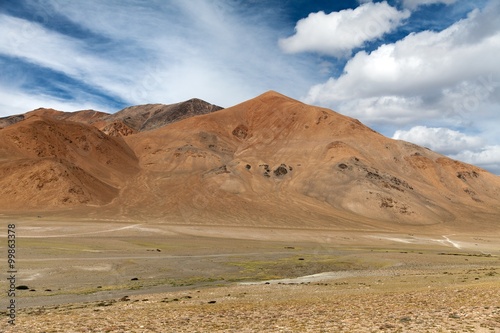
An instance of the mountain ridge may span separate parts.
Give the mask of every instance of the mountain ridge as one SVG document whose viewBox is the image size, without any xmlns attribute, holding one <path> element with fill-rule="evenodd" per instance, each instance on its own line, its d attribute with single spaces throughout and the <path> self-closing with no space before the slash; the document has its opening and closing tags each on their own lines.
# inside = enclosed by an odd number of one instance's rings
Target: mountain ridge
<svg viewBox="0 0 500 333">
<path fill-rule="evenodd" d="M 128 135 L 164 126 L 170 123 L 184 119 L 189 117 L 212 112 L 223 109 L 222 107 L 212 104 L 196 98 L 193 98 L 182 102 L 171 104 L 147 104 L 127 107 L 112 114 L 94 110 L 82 110 L 71 112 L 61 111 L 49 108 L 40 108 L 21 114 L 4 117 L 0 117 L 0 129 L 4 128 L 34 116 L 42 116 L 58 120 L 72 121 L 87 124 L 91 124 L 98 128 L 107 134 L 120 127 L 125 127 L 131 129 L 122 134 Z M 119 130 L 112 135 L 119 135 L 121 131 Z"/>
<path fill-rule="evenodd" d="M 60 158 L 75 165 L 96 179 L 115 188 L 108 196 L 111 200 L 97 200 L 87 214 L 94 216 L 112 215 L 141 220 L 160 219 L 169 223 L 301 226 L 349 229 L 434 228 L 447 231 L 468 230 L 471 226 L 498 230 L 500 189 L 500 178 L 478 167 L 453 160 L 417 145 L 387 138 L 354 119 L 324 108 L 308 105 L 273 91 L 269 91 L 254 98 L 228 108 L 192 115 L 180 120 L 117 137 L 100 132 L 101 140 L 109 141 L 129 167 L 130 173 L 121 176 L 116 164 L 90 168 L 75 155 L 59 153 L 49 157 Z M 0 170 L 5 169 L 6 159 L 11 167 L 15 160 L 8 152 L 12 144 L 0 146 Z M 93 130 L 98 121 L 92 124 L 78 124 L 78 128 L 94 139 Z M 143 114 L 154 115 L 154 107 L 142 113 L 134 128 L 140 128 L 147 123 Z M 9 131 L 12 125 L 0 130 L 0 137 Z M 70 122 L 61 120 L 61 128 L 66 128 Z M 131 117 L 125 111 L 119 118 Z M 90 158 L 103 159 L 105 154 Z M 67 206 L 53 206 L 62 210 Z M 31 153 L 28 158 L 39 158 Z"/>
</svg>

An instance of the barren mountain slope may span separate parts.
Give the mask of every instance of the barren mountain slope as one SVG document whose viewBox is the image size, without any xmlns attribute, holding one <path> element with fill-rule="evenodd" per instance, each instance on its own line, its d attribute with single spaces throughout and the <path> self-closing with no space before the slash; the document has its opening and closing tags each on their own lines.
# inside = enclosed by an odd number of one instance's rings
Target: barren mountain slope
<svg viewBox="0 0 500 333">
<path fill-rule="evenodd" d="M 98 179 L 84 170 L 65 160 L 58 160 L 51 158 L 41 158 L 39 159 L 21 159 L 5 162 L 0 162 L 0 207 L 2 211 L 25 210 L 46 210 L 66 208 L 82 205 L 100 205 L 108 203 L 118 195 L 119 189 Z"/>
<path fill-rule="evenodd" d="M 108 113 L 92 110 L 83 110 L 72 112 L 67 112 L 59 111 L 51 109 L 40 108 L 29 112 L 25 114 L 25 119 L 35 115 L 39 116 L 43 116 L 54 119 L 59 120 L 63 120 L 77 122 L 87 124 L 92 124 L 100 120 L 105 117 L 109 116 Z"/>
<path fill-rule="evenodd" d="M 427 230 L 451 231 L 498 230 L 500 213 L 500 178 L 474 166 L 455 161 L 424 148 L 406 142 L 389 139 L 375 132 L 358 121 L 326 109 L 307 105 L 272 91 L 233 107 L 215 112 L 212 105 L 195 99 L 178 105 L 178 109 L 152 105 L 126 109 L 110 122 L 107 115 L 91 125 L 34 116 L 0 130 L 0 172 L 3 176 L 0 211 L 13 206 L 41 209 L 64 209 L 70 201 L 74 207 L 84 207 L 88 215 L 100 218 L 107 216 L 145 220 L 157 219 L 169 223 L 248 225 L 367 230 L 394 230 L 402 227 L 407 231 L 425 226 Z M 208 114 L 200 115 L 190 107 L 201 102 Z M 107 124 L 107 135 L 93 127 Z M 178 115 L 188 118 L 179 121 Z M 178 121 L 166 125 L 172 119 Z"/>
<path fill-rule="evenodd" d="M 11 115 L 13 116 L 9 116 L 0 118 L 0 129 L 1 129 L 16 123 L 25 119 L 25 115 Z"/>
<path fill-rule="evenodd" d="M 33 207 L 49 209 L 84 203 L 98 205 L 109 202 L 118 194 L 118 189 L 122 187 L 127 180 L 138 171 L 137 160 L 134 154 L 122 140 L 107 136 L 92 126 L 71 122 L 52 119 L 35 115 L 8 127 L 0 130 L 0 166 L 2 194 L 0 200 L 2 210 L 8 209 Z"/>
<path fill-rule="evenodd" d="M 132 187 L 125 190 L 119 202 L 133 211 L 160 217 L 168 215 L 183 222 L 204 223 L 216 221 L 220 223 L 269 224 L 374 228 L 392 228 L 400 224 L 413 225 L 440 225 L 444 228 L 464 228 L 480 219 L 486 227 L 498 228 L 500 189 L 500 178 L 473 166 L 451 160 L 424 148 L 406 142 L 391 140 L 373 131 L 356 120 L 319 107 L 309 106 L 274 92 L 268 92 L 256 98 L 233 107 L 210 114 L 187 119 L 156 130 L 127 137 L 126 140 L 139 158 L 143 172 Z"/>
<path fill-rule="evenodd" d="M 4 117 L 0 118 L 0 129 L 4 128 L 19 122 L 32 116 L 41 116 L 49 119 L 64 120 L 93 125 L 107 134 L 114 136 L 127 136 L 141 131 L 145 131 L 158 128 L 177 121 L 194 116 L 210 113 L 222 109 L 221 107 L 211 104 L 199 99 L 194 98 L 183 102 L 168 105 L 162 104 L 151 104 L 132 106 L 112 114 L 91 110 L 84 110 L 72 112 L 65 112 L 47 108 L 40 108 L 23 114 Z"/>
<path fill-rule="evenodd" d="M 221 107 L 211 104 L 199 99 L 192 99 L 179 103 L 167 105 L 161 104 L 152 104 L 133 106 L 124 109 L 114 114 L 108 116 L 103 119 L 102 123 L 96 124 L 98 128 L 103 129 L 110 124 L 118 123 L 120 127 L 126 126 L 135 132 L 145 131 L 158 128 L 177 121 L 194 116 L 210 113 L 222 109 Z"/>
<path fill-rule="evenodd" d="M 84 110 L 72 112 L 65 112 L 52 109 L 40 108 L 35 110 L 28 112 L 24 114 L 9 116 L 0 118 L 0 128 L 4 128 L 19 122 L 32 116 L 41 116 L 52 119 L 60 120 L 64 120 L 78 122 L 86 124 L 91 124 L 99 120 L 104 117 L 110 115 L 103 112 L 92 110 Z"/>
</svg>

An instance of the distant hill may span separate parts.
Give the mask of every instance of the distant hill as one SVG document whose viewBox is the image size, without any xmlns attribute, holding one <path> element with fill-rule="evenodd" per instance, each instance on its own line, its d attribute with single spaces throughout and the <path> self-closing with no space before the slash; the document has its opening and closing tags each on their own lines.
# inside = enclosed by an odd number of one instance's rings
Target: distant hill
<svg viewBox="0 0 500 333">
<path fill-rule="evenodd" d="M 199 99 L 191 99 L 184 102 L 169 105 L 159 104 L 153 104 L 133 106 L 126 108 L 114 114 L 108 116 L 103 119 L 106 123 L 121 122 L 130 128 L 137 132 L 152 130 L 183 119 L 199 115 L 210 113 L 222 109 L 221 107 L 211 104 Z"/>
<path fill-rule="evenodd" d="M 162 104 L 152 104 L 132 106 L 112 114 L 91 110 L 86 110 L 71 112 L 65 112 L 52 109 L 40 108 L 23 114 L 4 117 L 0 118 L 0 128 L 4 128 L 14 124 L 35 115 L 57 120 L 64 120 L 94 125 L 105 133 L 114 136 L 125 136 L 139 132 L 155 129 L 180 120 L 194 116 L 214 112 L 222 109 L 222 107 L 208 103 L 202 100 L 194 98 L 183 102 L 168 105 Z"/>
</svg>

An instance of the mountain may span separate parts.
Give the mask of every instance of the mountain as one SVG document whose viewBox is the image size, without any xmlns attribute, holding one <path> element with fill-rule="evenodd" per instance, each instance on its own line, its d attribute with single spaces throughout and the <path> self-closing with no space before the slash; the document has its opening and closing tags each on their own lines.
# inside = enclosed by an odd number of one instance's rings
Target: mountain
<svg viewBox="0 0 500 333">
<path fill-rule="evenodd" d="M 0 130 L 0 209 L 47 209 L 60 208 L 82 204 L 99 205 L 108 203 L 117 196 L 126 179 L 139 171 L 137 157 L 123 141 L 106 135 L 93 126 L 75 122 L 55 119 L 52 113 L 49 117 L 36 114 L 27 117 L 23 120 Z"/>
<path fill-rule="evenodd" d="M 100 122 L 94 125 L 105 133 L 114 136 L 126 136 L 140 132 L 150 130 L 161 127 L 174 122 L 194 116 L 210 113 L 222 109 L 221 107 L 211 104 L 199 99 L 192 99 L 179 103 L 167 105 L 161 104 L 151 104 L 128 107 L 116 113 L 103 118 Z"/>
<path fill-rule="evenodd" d="M 199 99 L 192 99 L 179 103 L 167 105 L 161 104 L 152 104 L 128 107 L 114 114 L 110 115 L 103 119 L 106 123 L 121 122 L 128 127 L 137 132 L 152 130 L 183 119 L 199 115 L 210 113 L 222 109 L 221 107 L 211 104 Z"/>
<path fill-rule="evenodd" d="M 106 116 L 92 125 L 51 120 L 50 124 L 34 126 L 35 120 L 25 119 L 0 131 L 0 170 L 11 170 L 27 156 L 38 163 L 40 158 L 64 159 L 59 168 L 67 168 L 66 161 L 78 169 L 67 182 L 76 182 L 83 172 L 93 177 L 81 181 L 83 190 L 93 184 L 113 187 L 107 190 L 96 190 L 88 214 L 98 217 L 107 215 L 145 220 L 157 219 L 169 223 L 212 224 L 226 224 L 242 226 L 279 226 L 293 228 L 329 228 L 359 230 L 422 230 L 445 232 L 467 232 L 479 228 L 483 231 L 500 229 L 500 178 L 480 168 L 447 158 L 428 149 L 406 142 L 389 139 L 353 119 L 324 108 L 307 105 L 275 92 L 271 91 L 227 109 L 214 110 L 207 106 L 206 114 L 181 112 L 184 119 L 170 122 L 179 113 L 154 105 L 125 109 L 114 117 Z M 106 148 L 84 158 L 76 136 L 68 137 L 72 143 L 48 130 L 34 139 L 35 129 L 44 126 L 65 133 L 82 131 L 92 138 L 92 147 L 107 141 Z M 103 120 L 123 123 L 132 133 L 116 138 L 91 128 Z M 4 180 L 1 185 L 3 190 L 34 193 L 42 190 Z M 15 139 L 21 125 L 32 135 Z M 44 204 L 32 200 L 30 206 L 43 211 Z M 57 200 L 52 209 L 65 207 L 61 200 Z M 25 166 L 17 177 L 22 177 L 32 166 Z M 0 208 L 7 207 L 2 193 Z M 105 162 L 109 155 L 115 156 L 110 163 Z M 36 156 L 39 150 L 52 152 Z M 36 165 L 47 170 L 51 165 Z M 96 193 L 107 193 L 101 199 Z M 82 202 L 81 207 L 90 204 Z"/>
<path fill-rule="evenodd" d="M 32 116 L 42 116 L 58 120 L 63 120 L 79 122 L 89 124 L 91 124 L 99 120 L 104 117 L 110 115 L 103 112 L 92 110 L 84 110 L 72 112 L 65 112 L 52 109 L 40 108 L 20 115 L 16 115 L 5 117 L 0 118 L 0 129 L 14 124 L 19 122 Z"/>
<path fill-rule="evenodd" d="M 44 116 L 42 117 L 58 120 L 63 120 L 93 125 L 105 133 L 114 136 L 124 136 L 161 127 L 180 120 L 194 116 L 214 112 L 222 109 L 222 107 L 208 103 L 199 99 L 194 98 L 183 102 L 168 105 L 162 104 L 152 104 L 132 106 L 112 114 L 91 110 L 84 110 L 72 112 L 66 112 L 45 108 L 40 108 L 20 115 L 16 115 L 0 118 L 0 129 L 4 128 L 19 122 L 32 116 Z"/>
</svg>

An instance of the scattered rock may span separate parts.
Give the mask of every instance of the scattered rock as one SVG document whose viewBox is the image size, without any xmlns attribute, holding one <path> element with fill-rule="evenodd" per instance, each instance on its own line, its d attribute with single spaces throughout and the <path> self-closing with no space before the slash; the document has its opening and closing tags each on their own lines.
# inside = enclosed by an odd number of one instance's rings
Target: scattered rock
<svg viewBox="0 0 500 333">
<path fill-rule="evenodd" d="M 470 172 L 468 171 L 464 171 L 466 172 L 459 172 L 457 173 L 457 177 L 463 181 L 467 181 L 467 178 L 471 179 L 472 178 L 478 178 L 479 176 L 479 174 L 478 173 L 474 171 Z"/>
<path fill-rule="evenodd" d="M 276 177 L 278 177 L 286 175 L 288 172 L 288 170 L 286 164 L 281 164 L 278 168 L 273 171 Z"/>
<path fill-rule="evenodd" d="M 221 166 L 208 171 L 207 173 L 212 173 L 218 175 L 226 173 L 230 173 L 230 171 L 228 170 L 226 165 L 223 165 Z"/>
<path fill-rule="evenodd" d="M 366 177 L 372 179 L 376 179 L 378 180 L 383 178 L 378 174 L 378 173 L 370 171 L 368 171 Z"/>
<path fill-rule="evenodd" d="M 113 305 L 113 303 L 115 303 L 114 299 L 109 301 L 102 301 L 96 304 L 97 307 L 105 307 Z"/>
<path fill-rule="evenodd" d="M 247 126 L 241 124 L 237 126 L 232 132 L 233 135 L 240 139 L 245 139 L 248 135 L 248 130 L 249 130 Z"/>
<path fill-rule="evenodd" d="M 129 297 L 127 296 L 122 296 L 124 297 L 120 298 L 120 301 L 125 302 L 126 301 L 130 301 Z"/>
<path fill-rule="evenodd" d="M 397 328 L 395 327 L 397 326 L 387 323 L 381 326 L 380 327 L 381 330 L 390 329 Z"/>
<path fill-rule="evenodd" d="M 264 176 L 269 178 L 270 176 L 270 172 L 269 165 L 265 164 L 261 164 L 260 166 L 259 164 L 259 167 L 264 169 L 264 173 L 263 174 Z"/>
</svg>

